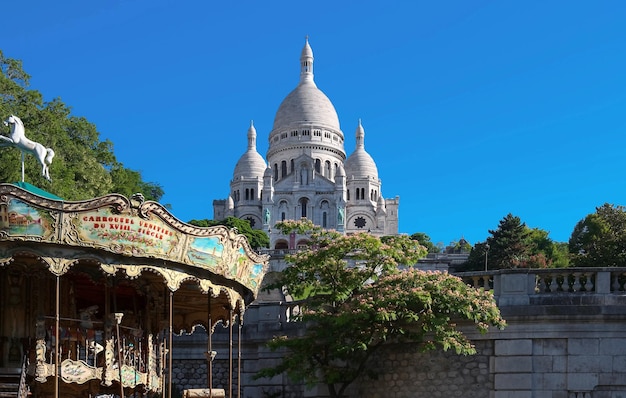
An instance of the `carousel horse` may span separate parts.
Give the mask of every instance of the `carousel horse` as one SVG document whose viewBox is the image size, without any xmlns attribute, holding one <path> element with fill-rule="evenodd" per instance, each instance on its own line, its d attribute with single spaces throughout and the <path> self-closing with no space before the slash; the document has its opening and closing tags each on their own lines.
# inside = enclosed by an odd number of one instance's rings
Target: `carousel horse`
<svg viewBox="0 0 626 398">
<path fill-rule="evenodd" d="M 41 144 L 28 139 L 25 135 L 25 130 L 21 119 L 13 115 L 11 115 L 8 119 L 4 121 L 5 126 L 10 126 L 11 132 L 8 138 L 7 137 L 0 135 L 0 144 L 3 142 L 7 143 L 20 149 L 24 152 L 28 152 L 36 156 L 42 167 L 42 174 L 48 181 L 52 181 L 49 174 L 49 167 L 55 154 L 51 148 L 46 148 Z"/>
</svg>

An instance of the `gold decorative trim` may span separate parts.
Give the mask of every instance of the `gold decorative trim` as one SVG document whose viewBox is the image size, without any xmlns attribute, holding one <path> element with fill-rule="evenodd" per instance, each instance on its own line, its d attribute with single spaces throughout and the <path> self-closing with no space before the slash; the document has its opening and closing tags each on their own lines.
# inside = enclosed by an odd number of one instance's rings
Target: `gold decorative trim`
<svg viewBox="0 0 626 398">
<path fill-rule="evenodd" d="M 98 368 L 88 365 L 83 360 L 76 361 L 69 359 L 65 359 L 61 364 L 61 369 L 60 374 L 63 381 L 67 383 L 72 383 L 83 384 L 89 380 L 98 379 L 98 380 L 102 378 L 102 368 Z"/>
</svg>

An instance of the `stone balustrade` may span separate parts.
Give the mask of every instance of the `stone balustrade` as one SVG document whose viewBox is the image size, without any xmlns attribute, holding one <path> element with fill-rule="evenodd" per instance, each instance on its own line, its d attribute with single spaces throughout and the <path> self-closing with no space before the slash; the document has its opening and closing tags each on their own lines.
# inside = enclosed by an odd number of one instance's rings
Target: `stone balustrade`
<svg viewBox="0 0 626 398">
<path fill-rule="evenodd" d="M 616 301 L 609 297 L 600 297 L 606 295 L 620 297 L 626 294 L 626 268 L 597 267 L 599 268 L 564 268 L 542 269 L 513 269 L 460 273 L 456 274 L 468 284 L 476 288 L 485 288 L 492 289 L 499 306 L 524 305 L 554 302 L 565 295 L 574 295 L 594 297 L 586 301 L 602 304 L 609 304 Z"/>
</svg>

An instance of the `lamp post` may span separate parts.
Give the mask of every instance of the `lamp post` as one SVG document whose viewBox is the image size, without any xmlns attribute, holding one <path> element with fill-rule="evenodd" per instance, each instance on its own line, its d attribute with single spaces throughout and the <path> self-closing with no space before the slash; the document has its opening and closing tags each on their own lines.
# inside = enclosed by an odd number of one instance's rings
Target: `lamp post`
<svg viewBox="0 0 626 398">
<path fill-rule="evenodd" d="M 488 271 L 488 254 L 490 247 L 490 245 L 489 244 L 485 244 L 485 271 Z"/>
</svg>

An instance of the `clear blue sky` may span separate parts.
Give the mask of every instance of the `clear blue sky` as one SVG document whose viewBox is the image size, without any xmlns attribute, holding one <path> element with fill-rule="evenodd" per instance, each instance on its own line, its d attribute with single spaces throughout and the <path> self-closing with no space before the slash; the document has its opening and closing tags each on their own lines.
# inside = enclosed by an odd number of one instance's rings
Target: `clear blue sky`
<svg viewBox="0 0 626 398">
<path fill-rule="evenodd" d="M 183 220 L 213 217 L 212 200 L 227 198 L 234 165 L 247 148 L 246 134 L 251 118 L 257 127 L 259 152 L 265 156 L 268 135 L 279 103 L 298 84 L 300 52 L 307 34 L 315 54 L 315 81 L 335 105 L 346 140 L 346 152 L 354 151 L 354 134 L 359 118 L 364 122 L 366 149 L 377 163 L 385 197 L 400 196 L 400 230 L 405 233 L 426 232 L 434 242 L 448 243 L 463 237 L 473 243 L 484 240 L 508 212 L 518 216 L 529 226 L 545 229 L 555 241 L 567 241 L 576 223 L 605 202 L 624 205 L 626 161 L 626 1 L 249 1 L 81 0 L 50 2 L 25 0 L 4 11 L 0 32 L 0 45 L 6 56 L 23 60 L 24 69 L 32 75 L 31 88 L 41 91 L 47 100 L 58 97 L 97 126 L 102 138 L 112 140 L 116 156 L 125 166 L 142 172 L 144 180 L 160 183 L 166 192 L 162 202 L 171 204 L 174 215 Z"/>
</svg>

